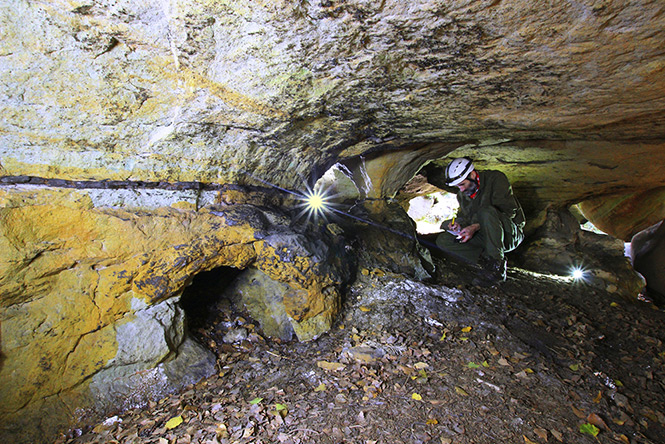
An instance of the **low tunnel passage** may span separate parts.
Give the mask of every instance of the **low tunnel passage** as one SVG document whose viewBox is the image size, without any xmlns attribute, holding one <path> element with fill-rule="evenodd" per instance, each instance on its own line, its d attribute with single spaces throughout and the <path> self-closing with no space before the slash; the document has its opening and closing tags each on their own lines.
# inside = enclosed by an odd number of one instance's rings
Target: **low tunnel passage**
<svg viewBox="0 0 665 444">
<path fill-rule="evenodd" d="M 218 344 L 225 342 L 225 335 L 235 332 L 239 339 L 243 337 L 242 330 L 249 321 L 247 317 L 240 314 L 231 300 L 231 296 L 227 290 L 231 284 L 244 270 L 231 267 L 219 267 L 214 269 L 200 273 L 193 277 L 191 284 L 183 292 L 180 303 L 186 315 L 186 323 L 189 333 L 213 352 L 217 352 Z M 232 338 L 228 335 L 227 340 Z"/>
</svg>

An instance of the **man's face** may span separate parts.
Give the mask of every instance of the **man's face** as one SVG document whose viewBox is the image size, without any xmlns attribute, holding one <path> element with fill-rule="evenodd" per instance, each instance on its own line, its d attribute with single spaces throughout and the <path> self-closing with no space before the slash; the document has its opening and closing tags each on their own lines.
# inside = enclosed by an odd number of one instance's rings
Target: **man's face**
<svg viewBox="0 0 665 444">
<path fill-rule="evenodd" d="M 470 196 L 475 193 L 478 188 L 477 182 L 475 180 L 475 171 L 473 171 L 468 178 L 464 180 L 457 185 L 458 189 L 465 195 Z"/>
</svg>

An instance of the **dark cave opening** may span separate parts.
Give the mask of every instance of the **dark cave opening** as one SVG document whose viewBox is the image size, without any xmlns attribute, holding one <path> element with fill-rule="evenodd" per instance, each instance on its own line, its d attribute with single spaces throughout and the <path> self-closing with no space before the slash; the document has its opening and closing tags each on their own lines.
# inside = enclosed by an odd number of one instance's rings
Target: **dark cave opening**
<svg viewBox="0 0 665 444">
<path fill-rule="evenodd" d="M 194 276 L 190 284 L 186 287 L 181 296 L 180 305 L 185 312 L 187 329 L 195 338 L 207 346 L 211 345 L 211 339 L 215 342 L 220 341 L 229 328 L 233 327 L 233 319 L 237 317 L 237 311 L 227 290 L 231 284 L 244 270 L 231 267 L 222 266 L 208 271 L 202 272 Z"/>
</svg>

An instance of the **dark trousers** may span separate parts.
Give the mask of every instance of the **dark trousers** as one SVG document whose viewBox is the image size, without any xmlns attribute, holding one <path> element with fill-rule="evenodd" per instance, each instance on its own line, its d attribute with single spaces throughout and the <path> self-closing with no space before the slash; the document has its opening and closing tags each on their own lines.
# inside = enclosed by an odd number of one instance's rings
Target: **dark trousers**
<svg viewBox="0 0 665 444">
<path fill-rule="evenodd" d="M 436 240 L 437 246 L 446 252 L 456 257 L 472 263 L 478 263 L 481 256 L 499 260 L 504 260 L 504 254 L 516 248 L 521 242 L 524 236 L 522 230 L 513 223 L 511 219 L 493 207 L 479 209 L 478 218 L 480 228 L 468 242 L 462 243 L 457 242 L 454 235 L 447 232 L 440 233 Z"/>
</svg>

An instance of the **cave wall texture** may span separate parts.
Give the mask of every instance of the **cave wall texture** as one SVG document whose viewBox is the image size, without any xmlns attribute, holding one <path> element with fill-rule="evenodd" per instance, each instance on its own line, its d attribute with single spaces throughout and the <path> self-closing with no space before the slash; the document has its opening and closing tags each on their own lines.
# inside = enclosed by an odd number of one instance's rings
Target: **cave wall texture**
<svg viewBox="0 0 665 444">
<path fill-rule="evenodd" d="M 259 202 L 241 191 L 162 190 L 175 182 L 245 186 L 272 184 L 299 191 L 338 161 L 349 169 L 361 198 L 392 198 L 424 166 L 434 173 L 447 156 L 471 155 L 480 168 L 499 168 L 509 176 L 535 230 L 549 211 L 579 203 L 586 218 L 622 241 L 665 219 L 665 5 L 662 1 L 583 0 L 578 2 L 510 0 L 397 1 L 335 0 L 264 1 L 260 0 L 37 1 L 7 0 L 0 5 L 0 316 L 1 327 L 0 402 L 4 434 L 28 427 L 48 432 L 67 425 L 90 409 L 104 413 L 146 384 L 168 391 L 211 371 L 210 357 L 187 341 L 177 297 L 194 274 L 219 266 L 252 267 L 288 287 L 283 303 L 299 339 L 312 339 L 329 327 L 339 307 L 340 290 L 349 273 L 335 248 L 337 230 L 328 226 L 329 243 L 318 244 L 293 228 L 274 202 Z M 200 363 L 196 376 L 178 374 L 178 357 Z M 134 339 L 137 332 L 152 338 L 149 355 Z M 52 179 L 47 186 L 30 185 L 32 178 Z M 155 187 L 136 189 L 137 182 Z M 124 384 L 109 390 L 118 379 Z"/>
</svg>

